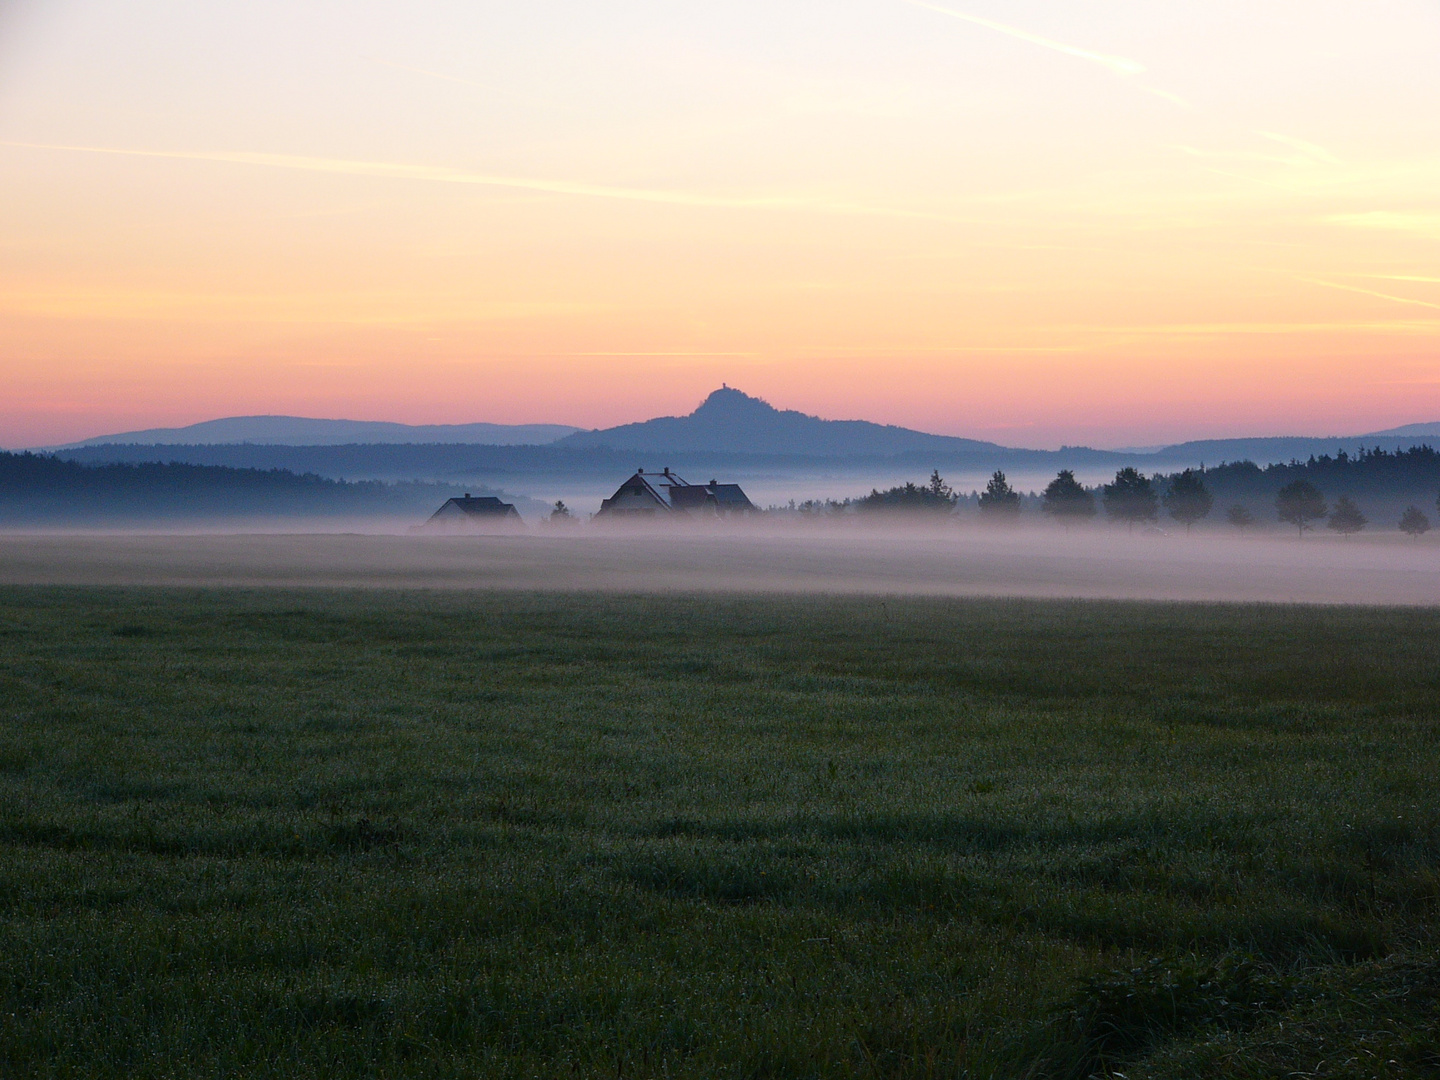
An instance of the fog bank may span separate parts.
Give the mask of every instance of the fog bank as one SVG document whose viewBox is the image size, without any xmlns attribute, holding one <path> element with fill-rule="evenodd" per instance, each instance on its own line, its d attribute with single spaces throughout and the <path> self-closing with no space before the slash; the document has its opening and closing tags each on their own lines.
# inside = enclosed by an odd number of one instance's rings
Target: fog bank
<svg viewBox="0 0 1440 1080">
<path fill-rule="evenodd" d="M 570 534 L 453 537 L 350 535 L 0 535 L 0 584 L 412 588 L 567 591 L 684 592 L 725 591 L 1423 605 L 1440 605 L 1440 541 L 1430 536 L 1418 542 L 1395 534 L 1351 537 L 1153 537 L 1098 530 L 1066 534 L 1055 530 L 878 531 L 831 533 L 672 532 L 668 534 L 614 533 L 585 529 Z"/>
</svg>

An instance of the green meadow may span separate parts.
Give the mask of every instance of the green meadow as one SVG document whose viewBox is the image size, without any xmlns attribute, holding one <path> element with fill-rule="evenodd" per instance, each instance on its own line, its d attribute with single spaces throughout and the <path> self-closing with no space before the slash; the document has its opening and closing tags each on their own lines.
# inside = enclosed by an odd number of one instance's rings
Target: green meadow
<svg viewBox="0 0 1440 1080">
<path fill-rule="evenodd" d="M 0 593 L 0 1077 L 26 1077 L 1245 1077 L 1440 1076 L 1440 738 L 1440 611 L 1033 601 L 468 593 L 4 588 Z"/>
</svg>

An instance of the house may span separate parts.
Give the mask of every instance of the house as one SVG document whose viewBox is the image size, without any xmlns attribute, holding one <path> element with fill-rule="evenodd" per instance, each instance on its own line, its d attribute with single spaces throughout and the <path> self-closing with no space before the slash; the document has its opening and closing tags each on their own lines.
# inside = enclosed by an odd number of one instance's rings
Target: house
<svg viewBox="0 0 1440 1080">
<path fill-rule="evenodd" d="M 465 532 L 523 527 L 523 523 L 514 505 L 492 496 L 473 497 L 467 492 L 462 498 L 450 498 L 420 527 L 427 532 Z"/>
<path fill-rule="evenodd" d="M 712 479 L 709 484 L 691 484 L 667 467 L 660 473 L 639 470 L 622 484 L 611 498 L 602 501 L 599 516 L 622 518 L 657 518 L 705 516 L 720 517 L 757 511 L 738 484 L 720 484 Z"/>
</svg>

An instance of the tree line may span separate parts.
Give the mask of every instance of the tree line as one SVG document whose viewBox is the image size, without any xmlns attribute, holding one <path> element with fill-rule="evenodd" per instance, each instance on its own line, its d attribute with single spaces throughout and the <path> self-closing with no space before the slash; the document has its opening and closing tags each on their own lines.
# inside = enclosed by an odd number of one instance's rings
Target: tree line
<svg viewBox="0 0 1440 1080">
<path fill-rule="evenodd" d="M 1188 468 L 1174 475 L 1147 477 L 1132 466 L 1119 469 L 1111 482 L 1092 489 L 1081 484 L 1070 469 L 1062 469 L 1039 496 L 1041 512 L 1066 527 L 1086 523 L 1100 514 L 1131 529 L 1156 525 L 1162 512 L 1188 531 L 1212 514 L 1216 501 L 1206 469 Z M 1296 528 L 1300 536 L 1323 520 L 1328 528 L 1345 536 L 1363 531 L 1370 521 L 1351 497 L 1341 494 L 1331 506 L 1320 489 L 1302 476 L 1283 484 L 1273 497 L 1276 520 Z M 802 513 L 844 512 L 852 506 L 859 512 L 894 511 L 953 512 L 960 498 L 935 470 L 927 484 L 907 483 L 851 501 L 801 504 Z M 976 500 L 981 517 L 995 522 L 1016 521 L 1022 511 L 1023 496 L 1011 486 L 1004 472 L 996 470 Z M 1398 529 L 1416 537 L 1430 530 L 1430 518 L 1413 503 L 1399 516 Z M 1237 502 L 1226 509 L 1226 520 L 1241 531 L 1257 524 L 1251 508 Z M 1379 450 L 1361 459 L 1370 466 L 1377 457 L 1396 458 L 1413 453 L 1401 450 L 1390 456 Z M 1440 514 L 1439 495 L 1435 507 Z"/>
<path fill-rule="evenodd" d="M 52 522 L 83 524 L 119 519 L 233 518 L 248 515 L 411 515 L 431 512 L 451 494 L 448 486 L 420 483 L 391 484 L 378 481 L 345 481 L 275 469 L 254 469 L 166 462 L 84 465 L 50 455 L 0 451 L 0 525 Z"/>
</svg>

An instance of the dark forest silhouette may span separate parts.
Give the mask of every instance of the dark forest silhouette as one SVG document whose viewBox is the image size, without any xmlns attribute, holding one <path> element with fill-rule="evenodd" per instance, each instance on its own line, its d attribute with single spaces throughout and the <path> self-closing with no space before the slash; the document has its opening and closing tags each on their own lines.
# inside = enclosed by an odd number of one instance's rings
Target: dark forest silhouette
<svg viewBox="0 0 1440 1080">
<path fill-rule="evenodd" d="M 125 519 L 156 519 L 235 518 L 245 516 L 407 516 L 430 511 L 450 494 L 447 486 L 417 483 L 388 484 L 376 481 L 351 482 L 280 470 L 264 470 L 172 463 L 114 464 L 88 466 L 46 455 L 0 452 L 0 525 L 55 523 L 81 525 Z"/>
</svg>

